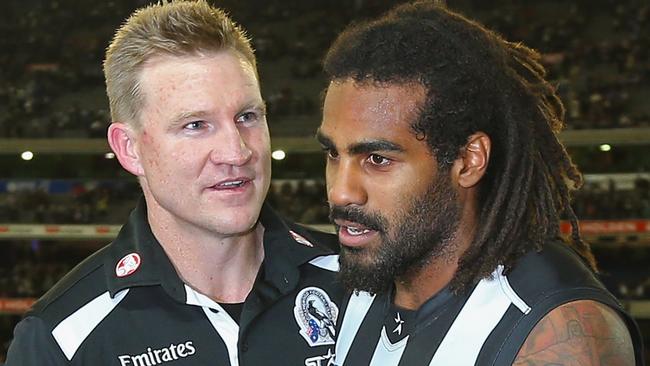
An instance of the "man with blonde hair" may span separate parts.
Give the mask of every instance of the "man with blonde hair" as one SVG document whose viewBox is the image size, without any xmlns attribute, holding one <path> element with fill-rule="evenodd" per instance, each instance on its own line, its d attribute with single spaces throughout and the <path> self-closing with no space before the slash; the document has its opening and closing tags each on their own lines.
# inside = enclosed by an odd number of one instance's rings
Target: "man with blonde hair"
<svg viewBox="0 0 650 366">
<path fill-rule="evenodd" d="M 87 259 L 42 297 L 19 324 L 7 360 L 7 365 L 99 365 L 146 366 L 166 364 L 189 365 L 326 364 L 332 356 L 338 308 L 333 300 L 343 296 L 333 282 L 338 263 L 333 238 L 282 220 L 264 201 L 270 182 L 270 139 L 257 74 L 255 57 L 246 34 L 222 11 L 202 2 L 174 1 L 149 6 L 136 11 L 117 32 L 107 51 L 104 68 L 113 123 L 108 128 L 108 140 L 121 165 L 138 178 L 144 195 L 114 242 Z"/>
</svg>

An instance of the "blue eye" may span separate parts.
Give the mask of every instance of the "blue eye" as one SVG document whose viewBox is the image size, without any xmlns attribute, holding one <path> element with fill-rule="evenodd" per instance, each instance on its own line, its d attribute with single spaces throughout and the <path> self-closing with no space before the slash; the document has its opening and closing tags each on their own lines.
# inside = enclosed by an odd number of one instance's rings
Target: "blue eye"
<svg viewBox="0 0 650 366">
<path fill-rule="evenodd" d="M 198 130 L 204 127 L 205 127 L 206 123 L 203 121 L 194 121 L 187 123 L 184 127 L 185 129 L 192 130 Z"/>
<path fill-rule="evenodd" d="M 258 120 L 258 114 L 254 112 L 245 112 L 236 117 L 236 122 L 239 123 L 247 123 L 254 122 Z"/>
</svg>

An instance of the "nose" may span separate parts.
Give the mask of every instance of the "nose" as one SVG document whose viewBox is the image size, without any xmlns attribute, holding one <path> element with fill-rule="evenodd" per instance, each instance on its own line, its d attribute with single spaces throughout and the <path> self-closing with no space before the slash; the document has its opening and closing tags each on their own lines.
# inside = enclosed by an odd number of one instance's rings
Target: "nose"
<svg viewBox="0 0 650 366">
<path fill-rule="evenodd" d="M 367 197 L 367 193 L 364 189 L 362 172 L 360 168 L 355 166 L 353 162 L 346 162 L 342 160 L 337 162 L 328 162 L 326 170 L 326 176 L 328 191 L 328 198 L 330 206 L 362 205 L 366 203 Z"/>
<path fill-rule="evenodd" d="M 216 134 L 216 140 L 210 156 L 211 161 L 217 164 L 226 164 L 238 166 L 246 164 L 253 157 L 253 152 L 251 148 L 249 148 L 248 143 L 239 129 L 235 126 L 230 126 L 230 127 L 222 130 L 221 133 Z"/>
</svg>

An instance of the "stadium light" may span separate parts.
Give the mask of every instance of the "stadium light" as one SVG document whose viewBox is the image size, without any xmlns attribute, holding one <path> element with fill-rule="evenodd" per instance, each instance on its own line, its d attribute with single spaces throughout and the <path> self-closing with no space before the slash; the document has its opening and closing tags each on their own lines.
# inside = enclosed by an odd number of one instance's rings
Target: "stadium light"
<svg viewBox="0 0 650 366">
<path fill-rule="evenodd" d="M 601 144 L 599 147 L 600 151 L 607 152 L 611 150 L 611 145 L 607 144 Z"/>
<path fill-rule="evenodd" d="M 21 158 L 26 161 L 32 160 L 34 156 L 34 154 L 30 151 L 23 151 L 25 152 L 21 153 Z"/>
<path fill-rule="evenodd" d="M 282 150 L 276 150 L 272 152 L 272 158 L 276 160 L 281 160 L 285 159 L 286 155 L 286 153 Z"/>
</svg>

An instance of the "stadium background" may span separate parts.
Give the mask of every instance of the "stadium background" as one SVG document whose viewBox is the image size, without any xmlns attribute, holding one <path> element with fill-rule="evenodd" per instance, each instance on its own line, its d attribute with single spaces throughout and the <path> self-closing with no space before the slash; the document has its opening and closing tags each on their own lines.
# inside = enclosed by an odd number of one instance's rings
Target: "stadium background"
<svg viewBox="0 0 650 366">
<path fill-rule="evenodd" d="M 3 4 L 0 29 L 0 362 L 10 341 L 12 330 L 21 313 L 76 263 L 112 239 L 140 193 L 137 184 L 110 155 L 104 136 L 109 118 L 101 68 L 104 50 L 116 28 L 132 10 L 149 2 L 140 0 L 84 1 L 9 0 Z M 499 31 L 509 40 L 520 41 L 539 50 L 567 108 L 567 130 L 560 136 L 585 175 L 587 184 L 575 197 L 574 206 L 581 220 L 582 232 L 592 243 L 601 267 L 603 280 L 637 318 L 647 340 L 650 336 L 650 41 L 649 5 L 647 1 L 582 0 L 568 1 L 447 0 L 449 5 Z M 323 176 L 324 159 L 312 137 L 320 118 L 320 98 L 324 85 L 319 63 L 325 50 L 342 27 L 351 21 L 378 14 L 400 1 L 370 0 L 269 0 L 265 1 L 225 0 L 214 2 L 225 9 L 249 31 L 256 49 L 263 92 L 267 104 L 274 150 L 284 150 L 285 159 L 273 161 L 274 179 L 269 201 L 286 215 L 307 224 L 328 225 Z"/>
</svg>

